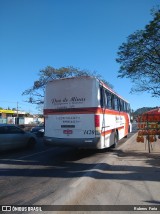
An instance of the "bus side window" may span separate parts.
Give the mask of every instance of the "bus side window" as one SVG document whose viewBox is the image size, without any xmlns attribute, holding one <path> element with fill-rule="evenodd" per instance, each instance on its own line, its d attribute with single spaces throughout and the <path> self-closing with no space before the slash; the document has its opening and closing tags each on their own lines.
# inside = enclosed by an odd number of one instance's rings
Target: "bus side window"
<svg viewBox="0 0 160 214">
<path fill-rule="evenodd" d="M 111 94 L 111 101 L 112 109 L 115 109 L 114 96 L 115 95 Z"/>
<path fill-rule="evenodd" d="M 105 102 L 104 91 L 103 87 L 100 87 L 100 104 L 102 108 L 105 106 Z"/>
<path fill-rule="evenodd" d="M 118 97 L 117 99 L 118 111 L 122 110 L 121 109 L 120 104 L 120 99 Z"/>
<path fill-rule="evenodd" d="M 130 113 L 131 113 L 130 105 L 127 103 L 127 112 Z"/>
<path fill-rule="evenodd" d="M 119 109 L 119 100 L 117 96 L 114 96 L 114 109 L 118 111 Z"/>
<path fill-rule="evenodd" d="M 106 108 L 111 109 L 112 109 L 112 94 L 108 91 L 106 90 L 105 94 L 106 92 Z"/>
<path fill-rule="evenodd" d="M 124 102 L 125 101 L 121 100 L 121 111 L 124 111 Z"/>
<path fill-rule="evenodd" d="M 120 98 L 119 103 L 119 107 L 120 111 L 123 111 L 123 102 Z"/>
<path fill-rule="evenodd" d="M 127 106 L 125 105 L 127 105 L 125 101 L 124 104 L 124 111 L 127 112 Z"/>
</svg>

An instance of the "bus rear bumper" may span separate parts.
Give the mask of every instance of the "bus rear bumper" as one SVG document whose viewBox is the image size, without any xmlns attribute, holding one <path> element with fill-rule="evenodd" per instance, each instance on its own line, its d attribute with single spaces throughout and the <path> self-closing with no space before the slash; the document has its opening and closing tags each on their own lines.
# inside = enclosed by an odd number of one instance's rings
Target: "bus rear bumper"
<svg viewBox="0 0 160 214">
<path fill-rule="evenodd" d="M 48 137 L 44 136 L 44 144 L 48 146 L 52 146 L 67 147 L 85 148 L 99 148 L 100 150 L 100 138 L 86 138 L 88 139 L 82 138 L 79 139 L 73 138 L 66 139 L 62 138 L 58 138 Z"/>
</svg>

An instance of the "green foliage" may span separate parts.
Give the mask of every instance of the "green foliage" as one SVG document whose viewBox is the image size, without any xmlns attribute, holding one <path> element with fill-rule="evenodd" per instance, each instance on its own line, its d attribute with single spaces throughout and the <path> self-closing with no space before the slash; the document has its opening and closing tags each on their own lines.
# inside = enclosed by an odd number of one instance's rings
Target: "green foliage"
<svg viewBox="0 0 160 214">
<path fill-rule="evenodd" d="M 151 93 L 152 96 L 156 97 L 160 97 L 160 11 L 158 10 L 152 12 L 153 20 L 147 25 L 146 25 L 144 30 L 139 30 L 129 36 L 126 43 L 122 43 L 122 44 L 119 48 L 117 62 L 121 64 L 118 77 L 122 78 L 126 77 L 131 79 L 134 84 L 130 92 L 146 92 Z"/>
<path fill-rule="evenodd" d="M 157 107 L 143 107 L 141 108 L 140 108 L 133 112 L 135 113 L 133 113 L 134 117 L 135 117 L 149 111 L 155 109 L 159 108 Z"/>
<path fill-rule="evenodd" d="M 32 87 L 24 91 L 22 94 L 28 96 L 28 98 L 27 102 L 34 104 L 43 104 L 44 102 L 44 97 L 45 87 L 48 81 L 50 81 L 56 79 L 73 77 L 78 76 L 94 76 L 101 80 L 110 87 L 113 88 L 113 86 L 102 78 L 100 74 L 99 76 L 96 72 L 91 72 L 87 70 L 81 70 L 77 68 L 71 67 L 73 66 L 66 67 L 62 67 L 58 69 L 56 69 L 50 66 L 47 66 L 46 68 L 39 71 L 39 79 L 35 81 Z"/>
</svg>

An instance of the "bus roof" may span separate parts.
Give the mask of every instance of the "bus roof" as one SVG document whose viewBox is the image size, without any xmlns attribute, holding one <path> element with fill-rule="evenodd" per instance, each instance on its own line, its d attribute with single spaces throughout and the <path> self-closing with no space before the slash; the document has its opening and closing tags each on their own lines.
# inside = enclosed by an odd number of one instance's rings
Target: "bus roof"
<svg viewBox="0 0 160 214">
<path fill-rule="evenodd" d="M 118 94 L 112 89 L 108 86 L 101 80 L 94 76 L 76 76 L 74 77 L 63 78 L 50 80 L 49 82 L 58 81 L 62 80 L 63 82 L 63 80 L 72 79 L 94 79 L 98 81 L 100 85 L 101 85 L 112 93 L 114 94 L 124 101 L 128 103 L 130 103 Z"/>
<path fill-rule="evenodd" d="M 125 99 L 112 89 L 103 82 L 104 81 L 99 80 L 101 85 L 112 93 L 119 97 L 119 98 L 128 103 L 130 103 Z"/>
</svg>

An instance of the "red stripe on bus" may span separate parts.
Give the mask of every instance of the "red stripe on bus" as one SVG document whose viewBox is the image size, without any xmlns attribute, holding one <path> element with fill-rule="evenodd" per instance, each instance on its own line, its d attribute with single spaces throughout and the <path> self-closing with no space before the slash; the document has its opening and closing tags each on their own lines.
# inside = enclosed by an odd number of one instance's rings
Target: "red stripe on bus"
<svg viewBox="0 0 160 214">
<path fill-rule="evenodd" d="M 114 110 L 107 109 L 103 109 L 99 107 L 91 107 L 89 108 L 79 108 L 63 109 L 44 109 L 44 115 L 48 115 L 65 114 L 89 114 L 93 113 L 96 114 L 100 114 L 117 115 L 122 115 L 120 116 L 126 115 L 126 112 L 121 112 Z"/>
<path fill-rule="evenodd" d="M 116 128 L 115 129 L 108 130 L 101 133 L 102 136 L 104 136 L 115 132 Z M 117 128 L 119 130 L 124 129 L 124 126 L 120 127 Z"/>
<path fill-rule="evenodd" d="M 64 114 L 87 114 L 99 112 L 99 109 L 101 108 L 94 107 L 92 108 L 78 108 L 62 109 L 44 109 L 44 115 Z"/>
<path fill-rule="evenodd" d="M 108 130 L 101 133 L 102 136 L 104 136 L 115 132 L 115 129 L 110 129 L 112 130 Z"/>
</svg>

